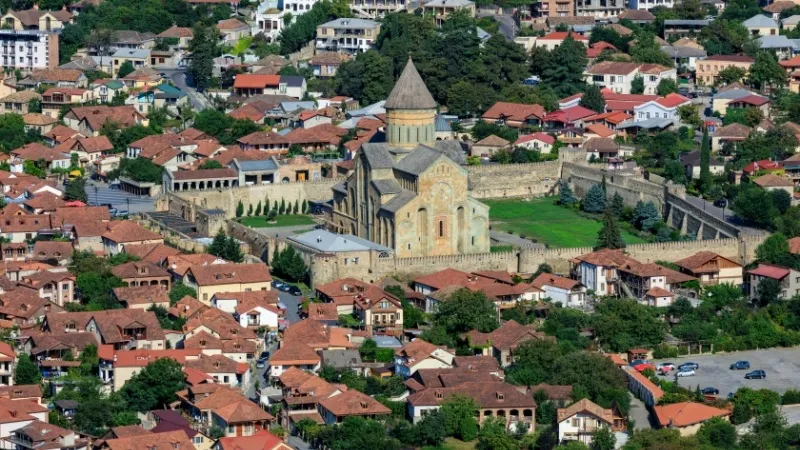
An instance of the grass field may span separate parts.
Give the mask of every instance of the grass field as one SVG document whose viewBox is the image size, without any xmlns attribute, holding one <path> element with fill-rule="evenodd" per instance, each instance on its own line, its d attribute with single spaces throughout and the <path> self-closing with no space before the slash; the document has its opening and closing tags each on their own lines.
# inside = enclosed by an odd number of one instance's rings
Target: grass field
<svg viewBox="0 0 800 450">
<path fill-rule="evenodd" d="M 312 225 L 315 223 L 311 217 L 306 215 L 277 215 L 275 223 L 268 223 L 265 216 L 258 216 L 244 217 L 240 219 L 240 223 L 246 226 L 256 228 L 280 227 L 304 225 Z"/>
<path fill-rule="evenodd" d="M 552 197 L 528 201 L 516 200 L 488 200 L 484 202 L 490 206 L 490 217 L 493 229 L 497 231 L 509 231 L 552 247 L 574 247 L 595 246 L 597 239 L 597 234 L 601 227 L 601 223 L 591 219 L 583 217 L 576 212 L 553 204 Z M 647 242 L 642 239 L 623 230 L 623 238 L 627 244 L 634 244 Z"/>
</svg>

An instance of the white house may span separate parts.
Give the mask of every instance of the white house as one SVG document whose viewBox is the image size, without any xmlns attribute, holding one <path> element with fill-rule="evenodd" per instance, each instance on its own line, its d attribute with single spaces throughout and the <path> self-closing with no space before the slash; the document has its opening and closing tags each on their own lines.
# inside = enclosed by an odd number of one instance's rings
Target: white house
<svg viewBox="0 0 800 450">
<path fill-rule="evenodd" d="M 682 106 L 692 104 L 690 99 L 675 93 L 671 93 L 666 96 L 634 106 L 634 117 L 636 121 L 641 121 L 658 118 L 671 120 L 677 124 L 680 120 L 678 109 Z"/>
<path fill-rule="evenodd" d="M 284 16 L 286 9 L 285 5 L 283 10 L 279 8 L 280 4 L 284 3 L 279 0 L 265 0 L 260 3 L 255 12 L 255 24 L 252 31 L 253 35 L 260 33 L 264 35 L 269 43 L 276 40 L 285 26 Z"/>
<path fill-rule="evenodd" d="M 579 281 L 570 279 L 547 273 L 541 273 L 531 284 L 535 287 L 544 291 L 543 297 L 549 297 L 553 303 L 560 303 L 564 306 L 573 307 L 582 307 L 584 304 L 585 287 Z"/>
<path fill-rule="evenodd" d="M 548 154 L 550 153 L 555 142 L 555 138 L 552 136 L 542 132 L 538 132 L 533 134 L 521 136 L 513 143 L 514 147 L 522 147 L 531 150 L 536 150 L 543 154 Z"/>
<path fill-rule="evenodd" d="M 633 80 L 638 76 L 642 76 L 644 83 L 644 94 L 654 94 L 659 83 L 664 79 L 677 79 L 676 69 L 654 64 L 642 64 L 631 62 L 604 61 L 593 65 L 587 68 L 584 74 L 587 83 L 609 89 L 618 94 L 630 94 Z"/>
<path fill-rule="evenodd" d="M 236 312 L 235 317 L 237 317 L 240 325 L 243 327 L 266 327 L 271 330 L 277 330 L 279 318 L 281 313 L 277 306 L 271 305 L 260 305 L 252 303 L 245 303 L 236 308 Z"/>
<path fill-rule="evenodd" d="M 653 287 L 645 293 L 644 301 L 648 306 L 655 307 L 666 307 L 670 306 L 674 302 L 675 294 L 665 289 L 658 287 Z"/>
<path fill-rule="evenodd" d="M 560 45 L 570 35 L 575 41 L 579 42 L 588 47 L 589 39 L 580 34 L 571 32 L 561 32 L 555 31 L 535 39 L 533 46 L 536 47 L 543 47 L 551 51 Z"/>
<path fill-rule="evenodd" d="M 674 6 L 674 0 L 628 0 L 628 8 L 638 10 L 648 10 L 657 6 L 662 7 L 662 6 L 668 9 L 672 9 Z"/>
<path fill-rule="evenodd" d="M 588 446 L 591 446 L 593 436 L 596 431 L 601 428 L 609 428 L 613 429 L 615 420 L 613 410 L 602 408 L 594 403 L 587 399 L 583 399 L 567 408 L 559 408 L 557 411 L 558 433 L 558 439 L 559 443 L 563 443 L 571 441 L 578 441 L 583 443 Z"/>
<path fill-rule="evenodd" d="M 421 369 L 449 368 L 453 367 L 453 361 L 455 357 L 455 352 L 445 348 L 436 346 L 418 338 L 395 352 L 395 374 L 408 378 Z"/>
</svg>

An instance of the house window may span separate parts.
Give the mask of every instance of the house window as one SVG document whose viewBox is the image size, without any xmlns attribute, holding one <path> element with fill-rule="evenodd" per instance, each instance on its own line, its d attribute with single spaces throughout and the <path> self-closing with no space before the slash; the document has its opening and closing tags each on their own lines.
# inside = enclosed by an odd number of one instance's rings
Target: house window
<svg viewBox="0 0 800 450">
<path fill-rule="evenodd" d="M 442 220 L 440 220 L 438 224 L 439 228 L 438 233 L 439 237 L 444 237 L 444 221 Z"/>
</svg>

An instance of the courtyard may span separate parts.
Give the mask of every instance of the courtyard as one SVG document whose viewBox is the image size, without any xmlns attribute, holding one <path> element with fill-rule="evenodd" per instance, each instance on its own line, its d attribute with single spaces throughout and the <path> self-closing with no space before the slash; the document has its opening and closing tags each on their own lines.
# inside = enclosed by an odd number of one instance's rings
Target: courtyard
<svg viewBox="0 0 800 450">
<path fill-rule="evenodd" d="M 299 215 L 290 214 L 286 215 L 279 215 L 275 216 L 274 223 L 269 223 L 266 216 L 251 216 L 238 219 L 241 224 L 253 228 L 267 228 L 282 227 L 305 226 L 313 226 L 315 223 L 312 217 L 308 215 Z"/>
<path fill-rule="evenodd" d="M 553 204 L 553 197 L 548 197 L 529 200 L 514 199 L 504 200 L 484 200 L 486 204 L 490 206 L 490 217 L 493 231 L 510 232 L 552 247 L 564 248 L 573 247 L 593 247 L 597 241 L 597 234 L 601 227 L 600 222 L 580 215 L 575 211 Z M 623 230 L 622 237 L 627 244 L 647 243 L 645 240 Z"/>
</svg>

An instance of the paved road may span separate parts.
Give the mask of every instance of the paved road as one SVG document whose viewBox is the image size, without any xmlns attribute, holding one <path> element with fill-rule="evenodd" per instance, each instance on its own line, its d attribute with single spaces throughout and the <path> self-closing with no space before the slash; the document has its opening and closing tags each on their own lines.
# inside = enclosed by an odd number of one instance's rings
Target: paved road
<svg viewBox="0 0 800 450">
<path fill-rule="evenodd" d="M 197 90 L 187 85 L 185 68 L 180 68 L 178 69 L 163 69 L 161 70 L 168 78 L 172 80 L 173 84 L 188 95 L 190 102 L 195 110 L 199 111 L 213 106 L 209 100 L 203 95 L 197 92 Z"/>
<path fill-rule="evenodd" d="M 744 234 L 753 235 L 765 234 L 764 230 L 762 230 L 745 225 L 738 220 L 729 208 L 722 209 L 715 206 L 710 202 L 698 197 L 687 195 L 685 200 L 708 213 L 718 219 L 726 222 L 739 228 Z"/>
<path fill-rule="evenodd" d="M 284 315 L 286 320 L 291 324 L 293 324 L 300 321 L 300 317 L 298 313 L 298 308 L 301 302 L 301 297 L 292 295 L 286 292 L 280 291 L 279 296 L 280 302 L 283 303 L 286 308 Z"/>
<path fill-rule="evenodd" d="M 151 212 L 155 210 L 154 199 L 149 197 L 139 196 L 117 189 L 110 189 L 107 184 L 89 180 L 86 185 L 86 191 L 90 205 L 94 205 L 111 204 L 113 207 L 122 212 Z"/>
<path fill-rule="evenodd" d="M 314 228 L 313 223 L 308 225 L 301 225 L 281 227 L 273 227 L 253 228 L 258 232 L 266 236 L 277 238 L 284 238 L 298 234 L 298 232 L 303 231 L 307 231 Z"/>
<path fill-rule="evenodd" d="M 517 235 L 492 230 L 490 233 L 490 238 L 493 243 L 497 243 L 499 245 L 512 245 L 516 247 L 535 247 L 546 248 L 543 244 L 536 243 L 528 239 L 522 238 Z"/>
<path fill-rule="evenodd" d="M 699 355 L 670 359 L 676 366 L 686 362 L 694 362 L 700 365 L 694 377 L 685 377 L 677 379 L 679 385 L 692 390 L 696 388 L 715 387 L 720 391 L 720 395 L 724 397 L 730 392 L 735 392 L 742 387 L 749 387 L 755 389 L 766 388 L 782 394 L 786 390 L 795 388 L 800 382 L 800 348 L 773 348 L 712 355 Z M 740 360 L 750 361 L 751 370 L 761 369 L 766 371 L 767 378 L 760 380 L 747 380 L 743 377 L 749 370 L 730 370 L 730 364 Z M 667 375 L 667 380 L 674 381 L 675 377 Z M 655 360 L 655 365 L 666 360 Z"/>
<path fill-rule="evenodd" d="M 640 430 L 652 428 L 650 421 L 650 414 L 645 404 L 637 398 L 631 395 L 631 405 L 629 413 L 630 418 L 635 421 L 634 430 Z"/>
<path fill-rule="evenodd" d="M 508 41 L 513 41 L 517 33 L 518 29 L 516 23 L 510 14 L 499 15 L 492 11 L 477 11 L 477 17 L 492 17 L 498 23 L 500 31 Z"/>
</svg>

